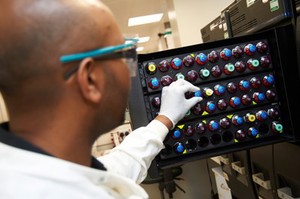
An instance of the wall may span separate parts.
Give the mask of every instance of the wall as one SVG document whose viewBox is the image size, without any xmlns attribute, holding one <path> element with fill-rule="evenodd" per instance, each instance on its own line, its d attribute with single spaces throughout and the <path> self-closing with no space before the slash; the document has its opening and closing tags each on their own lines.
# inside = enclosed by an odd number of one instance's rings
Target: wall
<svg viewBox="0 0 300 199">
<path fill-rule="evenodd" d="M 202 43 L 201 32 L 200 34 L 200 29 L 207 25 L 210 22 L 220 15 L 220 12 L 233 2 L 235 0 L 173 0 L 175 9 L 178 29 L 181 45 L 183 46 L 194 45 L 192 44 Z"/>
</svg>

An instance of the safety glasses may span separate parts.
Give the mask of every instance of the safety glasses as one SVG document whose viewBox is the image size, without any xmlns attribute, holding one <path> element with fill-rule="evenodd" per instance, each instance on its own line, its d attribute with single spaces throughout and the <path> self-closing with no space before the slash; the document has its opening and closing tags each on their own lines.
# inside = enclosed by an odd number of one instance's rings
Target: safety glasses
<svg viewBox="0 0 300 199">
<path fill-rule="evenodd" d="M 124 44 L 114 46 L 110 46 L 90 51 L 73 54 L 68 55 L 64 55 L 60 57 L 60 61 L 63 63 L 67 63 L 71 62 L 80 61 L 84 59 L 85 58 L 92 58 L 96 60 L 105 60 L 123 58 L 126 60 L 126 63 L 129 68 L 131 77 L 136 75 L 137 61 L 137 56 L 136 45 L 139 39 L 135 38 L 126 38 Z M 78 70 L 79 64 L 77 64 L 72 68 L 64 74 L 64 78 L 67 79 L 70 77 Z"/>
</svg>

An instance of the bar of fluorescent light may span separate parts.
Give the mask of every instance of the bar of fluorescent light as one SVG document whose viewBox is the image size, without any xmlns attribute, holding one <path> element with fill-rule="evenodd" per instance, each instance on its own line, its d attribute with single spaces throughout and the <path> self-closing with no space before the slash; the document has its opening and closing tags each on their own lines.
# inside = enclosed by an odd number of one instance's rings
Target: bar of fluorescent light
<svg viewBox="0 0 300 199">
<path fill-rule="evenodd" d="M 144 49 L 144 47 L 139 47 L 135 50 L 138 51 L 143 51 Z"/>
<path fill-rule="evenodd" d="M 150 37 L 148 36 L 144 37 L 136 37 L 137 40 L 138 38 L 138 43 L 142 43 L 147 42 L 150 40 Z M 125 45 L 126 44 L 132 43 L 132 41 L 125 41 Z"/>
<path fill-rule="evenodd" d="M 139 37 L 138 39 L 138 43 L 141 43 L 148 42 L 150 38 L 151 37 L 148 36 L 144 37 Z"/>
<path fill-rule="evenodd" d="M 157 13 L 159 14 L 155 14 L 142 16 L 137 17 L 129 18 L 128 22 L 128 26 L 135 26 L 145 24 L 157 22 L 161 20 L 163 15 L 163 13 Z"/>
</svg>

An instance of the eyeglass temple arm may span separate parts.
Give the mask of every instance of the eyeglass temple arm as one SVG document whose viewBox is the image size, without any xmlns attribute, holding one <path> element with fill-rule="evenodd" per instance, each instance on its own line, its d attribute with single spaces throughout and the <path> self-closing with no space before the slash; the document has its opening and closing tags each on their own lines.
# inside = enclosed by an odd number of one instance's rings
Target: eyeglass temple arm
<svg viewBox="0 0 300 199">
<path fill-rule="evenodd" d="M 64 63 L 81 60 L 87 57 L 98 57 L 109 53 L 115 51 L 121 50 L 125 48 L 130 47 L 136 45 L 133 43 L 126 43 L 121 45 L 115 46 L 111 46 L 95 50 L 81 53 L 66 55 L 60 57 L 60 61 L 63 63 Z"/>
<path fill-rule="evenodd" d="M 64 79 L 66 80 L 70 78 L 70 76 L 71 76 L 78 70 L 79 66 L 79 64 L 76 64 L 75 66 L 70 69 L 72 70 L 67 71 L 64 75 Z"/>
</svg>

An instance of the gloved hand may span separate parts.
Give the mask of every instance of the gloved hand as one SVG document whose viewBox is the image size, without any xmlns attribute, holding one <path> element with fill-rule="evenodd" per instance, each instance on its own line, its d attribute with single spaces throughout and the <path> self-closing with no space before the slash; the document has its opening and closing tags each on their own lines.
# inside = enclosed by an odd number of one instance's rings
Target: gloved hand
<svg viewBox="0 0 300 199">
<path fill-rule="evenodd" d="M 200 89 L 189 82 L 185 80 L 181 79 L 179 79 L 172 83 L 168 86 L 163 88 L 161 96 L 161 105 L 159 113 L 159 115 L 163 115 L 170 119 L 173 124 L 172 130 L 175 126 L 195 104 L 201 101 L 203 99 L 200 97 L 193 97 L 189 99 L 186 99 L 185 94 L 187 92 L 195 92 L 200 90 Z"/>
</svg>

